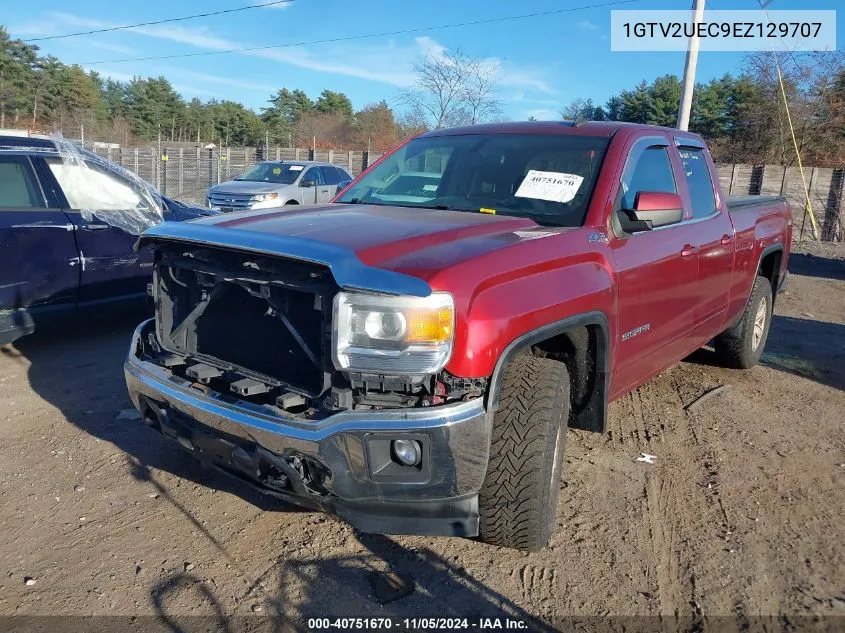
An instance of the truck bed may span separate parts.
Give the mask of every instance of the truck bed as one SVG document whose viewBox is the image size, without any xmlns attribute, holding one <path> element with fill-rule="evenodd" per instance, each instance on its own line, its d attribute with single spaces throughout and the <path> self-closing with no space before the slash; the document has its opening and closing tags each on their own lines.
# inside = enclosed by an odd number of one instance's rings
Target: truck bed
<svg viewBox="0 0 845 633">
<path fill-rule="evenodd" d="M 730 211 L 738 211 L 765 206 L 772 206 L 778 203 L 786 204 L 786 199 L 778 196 L 747 195 L 743 196 L 728 196 L 725 203 Z"/>
</svg>

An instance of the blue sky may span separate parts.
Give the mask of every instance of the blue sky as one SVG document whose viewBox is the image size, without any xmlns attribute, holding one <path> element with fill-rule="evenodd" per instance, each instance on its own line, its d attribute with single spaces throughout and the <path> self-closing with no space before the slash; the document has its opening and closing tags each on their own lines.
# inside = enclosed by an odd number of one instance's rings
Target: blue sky
<svg viewBox="0 0 845 633">
<path fill-rule="evenodd" d="M 125 58 L 173 55 L 274 44 L 295 43 L 416 28 L 604 3 L 613 0 L 532 0 L 522 3 L 481 0 L 428 0 L 419 3 L 400 0 L 293 0 L 290 4 L 130 30 L 38 42 L 42 52 L 122 81 L 135 76 L 166 76 L 185 98 L 237 100 L 258 111 L 279 87 L 300 88 L 315 99 L 323 88 L 347 93 L 357 108 L 384 98 L 395 106 L 398 93 L 412 82 L 411 64 L 424 52 L 459 48 L 474 56 L 494 60 L 500 68 L 500 95 L 508 118 L 518 120 L 533 116 L 542 119 L 558 118 L 561 107 L 579 96 L 602 104 L 611 94 L 662 74 L 683 72 L 684 53 L 610 52 L 609 29 L 611 6 L 548 16 L 317 45 L 301 45 L 242 53 L 158 60 L 118 62 Z M 260 3 L 269 0 L 148 0 L 142 2 L 39 0 L 5 7 L 1 20 L 13 36 L 24 39 L 155 20 Z M 700 56 L 698 80 L 706 80 L 740 68 L 742 53 L 707 53 Z M 771 9 L 841 9 L 841 0 L 776 0 Z M 691 6 L 688 0 L 641 0 L 615 7 L 621 9 L 682 9 Z M 708 0 L 708 9 L 756 9 L 756 0 Z M 845 42 L 845 17 L 840 13 L 836 33 L 840 50 Z"/>
</svg>

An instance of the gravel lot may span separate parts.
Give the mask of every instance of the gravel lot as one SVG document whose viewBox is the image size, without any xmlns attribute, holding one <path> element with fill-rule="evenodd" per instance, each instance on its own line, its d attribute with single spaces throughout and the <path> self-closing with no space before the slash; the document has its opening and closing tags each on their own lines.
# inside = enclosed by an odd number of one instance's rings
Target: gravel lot
<svg viewBox="0 0 845 633">
<path fill-rule="evenodd" d="M 461 539 L 360 535 L 338 519 L 284 505 L 199 466 L 177 446 L 162 439 L 135 419 L 123 382 L 122 363 L 137 316 L 39 334 L 0 349 L 0 615 L 154 615 L 175 631 L 174 617 L 209 614 L 218 624 L 231 617 L 261 614 L 282 615 L 292 625 L 314 615 L 515 616 L 541 627 L 566 615 L 665 615 L 700 620 L 703 616 L 730 615 L 741 625 L 763 614 L 845 616 L 845 273 L 845 248 L 815 246 L 813 253 L 793 255 L 788 293 L 781 296 L 763 364 L 748 372 L 719 369 L 706 348 L 613 405 L 605 435 L 569 431 L 558 529 L 548 550 L 530 555 Z M 382 604 L 376 589 L 393 573 L 411 593 Z M 691 411 L 684 409 L 706 392 L 723 384 L 729 387 Z M 656 456 L 654 463 L 636 462 L 642 452 Z"/>
</svg>

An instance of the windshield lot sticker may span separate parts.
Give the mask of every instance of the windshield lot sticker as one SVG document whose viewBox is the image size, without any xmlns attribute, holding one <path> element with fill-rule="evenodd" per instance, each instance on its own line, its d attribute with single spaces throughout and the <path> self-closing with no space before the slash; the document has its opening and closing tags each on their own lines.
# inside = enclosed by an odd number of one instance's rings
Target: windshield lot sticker
<svg viewBox="0 0 845 633">
<path fill-rule="evenodd" d="M 534 170 L 530 170 L 514 195 L 518 197 L 528 198 L 565 203 L 572 201 L 584 179 L 580 175 Z"/>
<path fill-rule="evenodd" d="M 482 213 L 491 214 L 496 214 L 496 210 L 491 208 L 483 208 L 483 207 L 478 210 Z"/>
<path fill-rule="evenodd" d="M 423 191 L 430 192 L 437 191 L 438 187 L 438 185 L 434 184 L 427 184 L 423 186 Z"/>
<path fill-rule="evenodd" d="M 277 167 L 272 170 L 273 175 L 280 175 L 281 173 L 281 168 Z"/>
<path fill-rule="evenodd" d="M 304 166 L 300 165 L 290 165 L 289 167 L 289 171 L 302 171 Z"/>
</svg>

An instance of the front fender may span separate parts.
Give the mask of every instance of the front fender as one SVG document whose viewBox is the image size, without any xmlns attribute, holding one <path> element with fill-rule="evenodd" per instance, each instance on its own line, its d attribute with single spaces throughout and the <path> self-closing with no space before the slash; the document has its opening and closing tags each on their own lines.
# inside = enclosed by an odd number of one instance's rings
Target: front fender
<svg viewBox="0 0 845 633">
<path fill-rule="evenodd" d="M 612 314 L 615 298 L 613 279 L 606 264 L 597 258 L 541 269 L 496 283 L 488 284 L 477 292 L 465 308 L 463 323 L 456 330 L 455 352 L 446 369 L 457 376 L 470 377 L 489 377 L 508 346 L 527 334 L 537 331 L 575 316 L 593 312 L 605 315 Z"/>
</svg>

